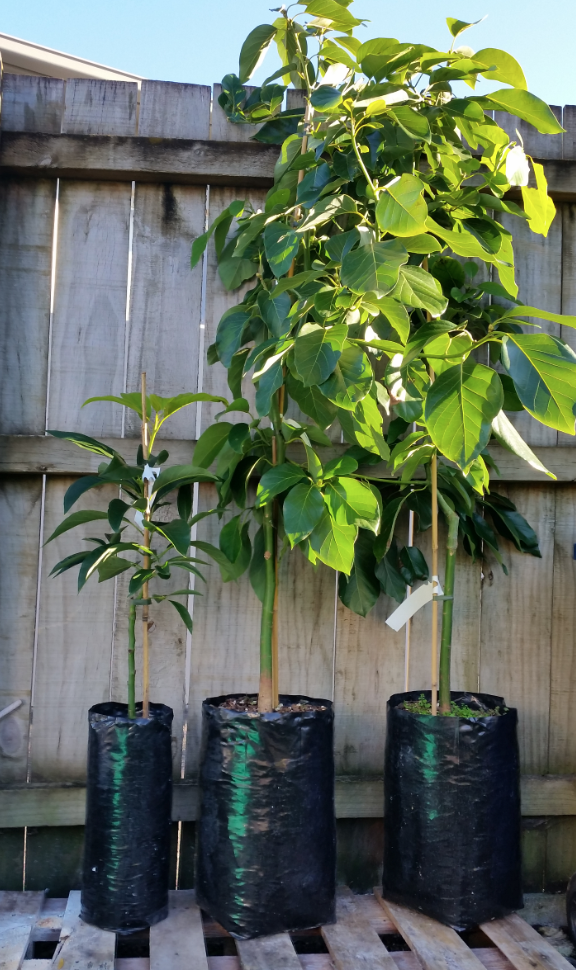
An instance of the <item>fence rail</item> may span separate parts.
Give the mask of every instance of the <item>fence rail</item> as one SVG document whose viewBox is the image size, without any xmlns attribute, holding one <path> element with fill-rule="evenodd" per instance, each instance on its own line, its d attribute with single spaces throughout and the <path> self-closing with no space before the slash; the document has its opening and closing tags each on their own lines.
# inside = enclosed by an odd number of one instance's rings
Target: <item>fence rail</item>
<svg viewBox="0 0 576 970">
<path fill-rule="evenodd" d="M 0 587 L 0 710 L 21 699 L 20 707 L 0 720 L 0 840 L 8 859 L 21 859 L 25 826 L 51 827 L 51 845 L 65 846 L 82 819 L 87 709 L 94 703 L 125 696 L 125 589 L 123 577 L 77 596 L 74 576 L 48 579 L 54 562 L 78 548 L 80 530 L 43 545 L 61 517 L 63 495 L 73 477 L 93 470 L 97 459 L 45 434 L 47 428 L 75 430 L 106 439 L 122 452 L 135 447 L 136 427 L 109 402 L 79 409 L 88 396 L 134 390 L 144 368 L 151 388 L 161 395 L 195 390 L 227 394 L 225 370 L 207 366 L 204 357 L 222 313 L 239 299 L 222 288 L 212 254 L 191 272 L 190 243 L 239 194 L 262 207 L 278 149 L 248 141 L 255 129 L 230 125 L 209 87 L 144 81 L 140 94 L 132 83 L 3 75 L 0 141 L 0 528 L 3 566 Z M 508 579 L 490 557 L 482 564 L 460 554 L 455 604 L 454 681 L 457 688 L 495 692 L 519 708 L 527 880 L 530 888 L 557 885 L 576 867 L 576 613 L 574 545 L 576 538 L 576 441 L 521 416 L 516 425 L 559 481 L 553 482 L 495 447 L 500 474 L 492 486 L 514 500 L 540 536 L 541 561 L 504 549 Z M 394 604 L 383 597 L 365 620 L 353 615 L 338 602 L 335 575 L 323 567 L 315 571 L 297 552 L 282 562 L 279 622 L 281 690 L 334 698 L 336 709 L 337 806 L 342 821 L 379 819 L 386 701 L 404 685 L 404 636 L 383 625 Z M 201 699 L 207 695 L 257 689 L 259 606 L 247 579 L 224 585 L 213 567 L 203 597 L 194 597 L 194 637 L 188 636 L 162 603 L 154 613 L 151 677 L 154 698 L 174 707 L 175 818 L 193 820 Z M 518 126 L 528 152 L 542 160 L 559 212 L 545 241 L 515 224 L 517 276 L 523 301 L 552 311 L 576 314 L 576 107 L 554 108 L 567 133 L 548 138 L 502 114 L 497 118 L 512 134 Z M 215 409 L 206 403 L 176 416 L 164 443 L 174 460 L 186 462 Z M 428 685 L 429 616 L 419 614 L 413 622 L 410 685 L 415 688 Z M 550 323 L 544 329 L 563 337 L 576 351 L 576 331 Z M 215 542 L 218 528 L 208 519 L 199 524 L 199 537 Z M 93 493 L 81 507 L 105 507 L 112 493 Z M 213 489 L 203 484 L 198 495 L 199 510 L 212 507 Z M 346 829 L 351 859 L 365 837 Z M 430 537 L 425 533 L 416 542 L 428 554 Z"/>
</svg>

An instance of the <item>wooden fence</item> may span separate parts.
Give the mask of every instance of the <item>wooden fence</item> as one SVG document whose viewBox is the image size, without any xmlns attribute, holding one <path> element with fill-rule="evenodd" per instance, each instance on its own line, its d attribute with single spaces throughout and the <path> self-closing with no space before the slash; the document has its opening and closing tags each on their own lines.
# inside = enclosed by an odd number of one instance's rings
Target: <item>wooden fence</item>
<svg viewBox="0 0 576 970">
<path fill-rule="evenodd" d="M 79 409 L 88 396 L 136 389 L 143 368 L 151 389 L 163 395 L 189 391 L 227 392 L 223 367 L 206 367 L 205 354 L 223 310 L 239 300 L 221 287 L 212 255 L 191 272 L 191 240 L 236 196 L 260 204 L 271 181 L 277 148 L 247 141 L 254 129 L 229 125 L 209 87 L 146 81 L 141 86 L 123 82 L 4 75 L 2 91 L 0 181 L 0 710 L 20 700 L 20 706 L 0 719 L 0 888 L 44 888 L 61 895 L 76 884 L 82 838 L 87 710 L 95 702 L 125 698 L 126 614 L 124 577 L 77 594 L 75 574 L 49 579 L 53 563 L 81 546 L 78 529 L 43 547 L 62 514 L 62 497 L 74 476 L 96 468 L 97 457 L 45 435 L 48 428 L 76 430 L 113 441 L 119 450 L 132 455 L 139 429 L 110 402 Z M 489 558 L 482 567 L 461 556 L 456 597 L 454 678 L 456 687 L 497 692 L 520 709 L 526 885 L 530 889 L 561 887 L 576 866 L 576 669 L 575 638 L 576 440 L 521 417 L 521 431 L 558 478 L 556 484 L 497 448 L 503 492 L 511 497 L 539 533 L 542 560 L 504 550 L 509 578 Z M 297 552 L 283 561 L 279 621 L 281 690 L 333 698 L 336 706 L 337 801 L 342 873 L 353 885 L 366 885 L 376 876 L 382 831 L 382 771 L 386 700 L 403 687 L 405 637 L 383 625 L 394 604 L 382 598 L 366 620 L 347 611 L 337 599 L 335 575 L 323 566 L 315 571 Z M 174 707 L 174 817 L 177 821 L 179 886 L 190 885 L 201 698 L 231 690 L 254 691 L 257 685 L 259 604 L 246 579 L 225 586 L 212 566 L 203 597 L 194 598 L 194 636 L 188 636 L 171 608 L 155 607 L 151 650 L 153 698 Z M 547 139 L 517 122 L 528 152 L 543 160 L 558 214 L 546 241 L 515 224 L 517 271 L 523 301 L 557 312 L 576 313 L 576 108 L 559 109 L 567 134 Z M 212 418 L 212 406 L 202 405 L 176 416 L 165 435 L 172 460 L 189 461 L 197 436 Z M 429 617 L 424 610 L 413 622 L 410 686 L 425 687 L 429 680 Z M 78 507 L 106 507 L 111 493 L 92 492 Z M 198 536 L 215 541 L 218 527 L 210 519 L 199 525 Z M 199 488 L 199 508 L 211 507 L 211 487 Z M 576 333 L 564 327 L 563 337 L 576 348 Z"/>
</svg>

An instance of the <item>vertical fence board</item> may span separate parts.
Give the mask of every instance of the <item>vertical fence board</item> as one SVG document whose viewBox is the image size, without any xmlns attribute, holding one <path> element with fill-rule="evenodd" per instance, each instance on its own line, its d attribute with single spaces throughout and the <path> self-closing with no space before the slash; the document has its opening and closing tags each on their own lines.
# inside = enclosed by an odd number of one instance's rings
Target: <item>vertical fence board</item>
<svg viewBox="0 0 576 970">
<path fill-rule="evenodd" d="M 161 81 L 145 80 L 141 84 L 140 107 L 138 129 L 139 135 L 157 138 L 171 138 L 208 140 L 210 127 L 210 108 L 211 90 L 209 86 Z"/>
<path fill-rule="evenodd" d="M 498 487 L 498 491 L 512 500 L 538 534 L 542 559 L 519 553 L 506 541 L 501 542 L 502 557 L 510 573 L 507 577 L 502 574 L 501 567 L 488 554 L 483 572 L 480 690 L 503 696 L 507 704 L 519 708 L 519 735 L 522 770 L 526 773 L 546 773 L 548 769 L 548 752 L 550 697 L 550 657 L 551 645 L 555 499 L 553 489 L 545 485 L 532 484 L 532 486 Z"/>
<path fill-rule="evenodd" d="M 196 391 L 198 379 L 202 272 L 201 263 L 191 272 L 190 255 L 192 240 L 203 232 L 205 217 L 205 189 L 191 186 L 138 184 L 135 196 L 133 249 L 133 277 L 130 316 L 127 374 L 127 389 L 133 391 L 139 388 L 141 370 L 146 370 L 148 391 L 167 396 Z M 169 419 L 161 433 L 164 438 L 195 438 L 196 408 L 194 404 Z M 126 430 L 129 435 L 140 433 L 138 418 L 131 413 L 126 413 Z"/>
<path fill-rule="evenodd" d="M 211 561 L 208 568 L 204 567 L 207 583 L 196 582 L 196 587 L 204 595 L 195 597 L 190 692 L 190 702 L 187 741 L 187 775 L 196 773 L 198 766 L 202 700 L 207 697 L 233 692 L 258 692 L 260 615 L 261 604 L 252 590 L 247 572 L 236 582 L 222 583 L 217 564 Z M 198 538 L 217 545 L 221 525 L 215 516 L 209 516 L 198 524 Z M 199 512 L 216 507 L 217 498 L 212 485 L 200 485 Z"/>
<path fill-rule="evenodd" d="M 4 73 L 2 80 L 2 108 L 0 120 L 2 131 L 15 131 L 38 132 L 55 134 L 60 133 L 61 129 L 64 99 L 64 80 L 58 78 L 40 77 Z"/>
<path fill-rule="evenodd" d="M 559 159 L 563 157 L 563 134 L 548 135 L 539 133 L 535 128 L 527 122 L 505 112 L 496 111 L 494 115 L 495 120 L 507 133 L 512 141 L 519 142 L 518 134 L 520 135 L 526 152 L 538 160 L 549 159 Z M 562 124 L 562 107 L 551 104 L 551 109 L 558 121 Z"/>
<path fill-rule="evenodd" d="M 563 203 L 558 209 L 556 219 L 562 223 L 562 314 L 576 315 L 576 203 Z M 566 326 L 560 326 L 560 334 L 563 340 L 576 352 L 576 329 Z M 562 432 L 558 432 L 558 445 L 576 447 L 576 436 Z"/>
<path fill-rule="evenodd" d="M 0 591 L 0 614 L 2 621 L 0 628 L 0 710 L 18 700 L 23 700 L 22 707 L 0 720 L 0 782 L 25 782 L 26 776 L 34 639 L 41 495 L 41 477 L 6 478 L 0 481 L 0 531 L 4 566 Z"/>
<path fill-rule="evenodd" d="M 203 374 L 202 390 L 210 394 L 231 398 L 226 371 L 220 363 L 209 365 L 206 360 L 206 350 L 215 340 L 217 327 L 221 317 L 226 310 L 240 303 L 246 290 L 254 286 L 254 280 L 249 281 L 242 287 L 231 292 L 226 291 L 219 278 L 214 244 L 211 240 L 208 244 L 205 324 Z M 252 191 L 248 194 L 240 188 L 210 187 L 209 218 L 210 223 L 235 199 L 249 198 L 255 208 L 263 207 L 266 192 Z M 202 406 L 202 417 L 201 430 L 205 430 L 213 421 L 216 413 L 222 410 L 222 405 L 205 403 Z M 255 394 L 254 387 L 249 376 L 243 382 L 244 395 L 253 405 Z M 245 413 L 231 413 L 226 419 L 232 423 L 245 421 L 246 417 Z"/>
<path fill-rule="evenodd" d="M 130 203 L 130 184 L 79 182 L 61 182 L 58 245 L 48 419 L 48 428 L 80 431 L 93 436 L 106 435 L 120 436 L 122 424 L 121 407 L 109 402 L 93 404 L 81 411 L 81 404 L 90 396 L 118 394 L 123 390 L 126 299 Z"/>
<path fill-rule="evenodd" d="M 563 126 L 566 130 L 563 136 L 563 159 L 576 159 L 576 106 L 572 105 L 566 105 L 563 109 Z"/>
<path fill-rule="evenodd" d="M 66 80 L 63 123 L 62 131 L 69 134 L 102 135 L 134 135 L 136 131 L 136 116 L 138 92 L 138 85 L 132 82 L 76 78 Z"/>
<path fill-rule="evenodd" d="M 0 428 L 3 434 L 37 434 L 45 432 L 45 416 L 50 309 L 50 275 L 56 182 L 47 180 L 7 179 L 0 183 L 0 292 L 2 296 L 0 303 Z"/>
<path fill-rule="evenodd" d="M 504 216 L 503 225 L 513 233 L 516 271 L 516 281 L 519 287 L 519 298 L 526 304 L 559 314 L 562 308 L 562 220 L 557 215 L 546 238 L 531 231 L 526 221 L 512 216 Z M 558 432 L 541 424 L 526 413 L 510 413 L 510 418 L 519 432 L 530 445 L 556 445 Z M 559 336 L 560 328 L 558 324 L 542 320 L 533 319 L 540 329 L 533 329 L 535 333 L 544 332 Z"/>
<path fill-rule="evenodd" d="M 556 501 L 553 581 L 551 690 L 550 709 L 549 769 L 550 773 L 568 774 L 573 772 L 576 761 L 576 600 L 574 593 L 576 586 L 576 563 L 574 559 L 574 543 L 576 539 L 576 493 L 573 485 L 555 487 L 554 492 Z"/>
<path fill-rule="evenodd" d="M 221 84 L 213 84 L 213 95 L 211 129 L 211 140 L 235 142 L 248 142 L 261 126 L 249 124 L 235 124 L 229 121 L 224 111 L 217 102 L 222 90 Z M 246 90 L 249 93 L 254 89 L 250 86 L 246 86 Z"/>
<path fill-rule="evenodd" d="M 88 523 L 64 534 L 45 547 L 41 581 L 31 754 L 32 781 L 84 781 L 86 768 L 87 714 L 90 705 L 109 700 L 109 689 L 114 591 L 114 582 L 99 583 L 94 575 L 81 593 L 77 592 L 77 568 L 72 569 L 55 578 L 49 575 L 52 567 L 63 558 L 87 546 L 82 537 L 102 534 L 101 522 Z M 63 497 L 73 478 L 50 478 L 46 485 L 44 543 L 62 519 Z M 86 493 L 75 505 L 75 510 L 91 508 L 105 510 L 118 491 L 111 486 Z"/>
<path fill-rule="evenodd" d="M 279 571 L 278 618 L 279 672 L 279 693 L 303 694 L 309 696 L 331 699 L 333 689 L 335 586 L 336 574 L 321 564 L 315 569 L 305 558 L 298 549 L 284 555 Z"/>
</svg>

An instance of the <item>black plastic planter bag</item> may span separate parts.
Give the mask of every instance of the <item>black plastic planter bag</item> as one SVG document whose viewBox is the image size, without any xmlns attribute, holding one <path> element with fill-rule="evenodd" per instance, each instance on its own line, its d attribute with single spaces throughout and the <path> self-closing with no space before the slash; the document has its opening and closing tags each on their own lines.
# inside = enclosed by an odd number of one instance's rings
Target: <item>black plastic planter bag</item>
<svg viewBox="0 0 576 970">
<path fill-rule="evenodd" d="M 85 921 L 107 930 L 123 933 L 145 928 L 165 918 L 168 913 L 169 862 L 172 783 L 171 730 L 173 711 L 162 704 L 150 704 L 150 718 L 128 719 L 126 704 L 101 703 L 89 710 L 89 730 L 86 825 L 81 917 Z"/>
<path fill-rule="evenodd" d="M 207 699 L 203 704 L 203 733 L 200 778 L 201 807 L 197 838 L 197 896 L 200 906 L 237 938 L 244 939 L 286 931 L 307 928 L 334 921 L 336 853 L 334 802 L 333 713 L 330 700 L 311 700 L 326 709 L 300 712 L 242 713 L 218 707 L 225 697 Z M 310 698 L 281 696 L 281 703 L 307 702 Z"/>
<path fill-rule="evenodd" d="M 466 929 L 493 918 L 499 918 L 522 906 L 521 875 L 519 763 L 516 710 L 509 708 L 505 714 L 474 718 L 416 715 L 397 707 L 405 700 L 416 701 L 422 693 L 430 700 L 430 692 L 414 691 L 392 695 L 388 704 L 385 767 L 384 867 L 383 888 L 385 898 L 418 910 L 458 929 Z M 504 699 L 490 695 L 452 692 L 451 699 L 477 710 L 504 708 Z"/>
</svg>

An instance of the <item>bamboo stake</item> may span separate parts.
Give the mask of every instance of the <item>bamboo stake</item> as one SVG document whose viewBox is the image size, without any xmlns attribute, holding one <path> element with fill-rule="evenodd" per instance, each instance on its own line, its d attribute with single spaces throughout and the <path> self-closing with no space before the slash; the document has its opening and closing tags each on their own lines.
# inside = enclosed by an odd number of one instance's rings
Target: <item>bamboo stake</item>
<svg viewBox="0 0 576 970">
<path fill-rule="evenodd" d="M 432 577 L 433 589 L 432 612 L 431 689 L 431 715 L 437 715 L 438 687 L 438 602 L 437 598 L 438 580 L 438 504 L 437 473 L 437 454 L 434 450 L 431 461 L 431 489 L 432 533 Z"/>
<path fill-rule="evenodd" d="M 149 608 L 146 602 L 143 607 L 142 620 L 143 653 L 142 660 L 143 695 L 142 712 L 142 717 L 146 719 L 149 717 L 149 647 L 148 634 Z M 148 427 L 146 393 L 146 372 L 141 373 L 142 425 L 141 429 L 143 458 L 146 464 L 148 458 Z M 145 526 L 143 541 L 144 547 L 149 548 L 150 538 L 150 530 Z M 143 486 L 144 496 L 148 505 L 150 483 L 144 479 Z M 148 582 L 144 582 L 142 589 L 142 598 L 147 601 L 149 593 Z M 148 569 L 150 565 L 150 559 L 148 555 L 144 555 L 143 569 Z M 146 523 L 150 518 L 150 513 L 147 506 L 144 515 Z"/>
<path fill-rule="evenodd" d="M 408 618 L 405 629 L 405 669 L 404 688 L 405 692 L 409 692 L 411 641 L 411 618 Z M 414 542 L 414 523 L 415 515 L 411 509 L 409 515 L 408 547 L 412 547 Z M 412 588 L 407 586 L 407 597 L 412 593 Z"/>
</svg>

